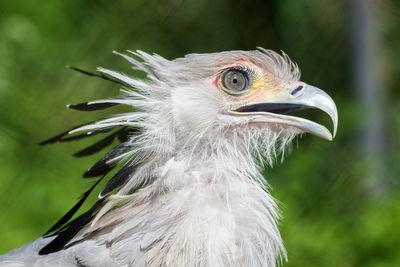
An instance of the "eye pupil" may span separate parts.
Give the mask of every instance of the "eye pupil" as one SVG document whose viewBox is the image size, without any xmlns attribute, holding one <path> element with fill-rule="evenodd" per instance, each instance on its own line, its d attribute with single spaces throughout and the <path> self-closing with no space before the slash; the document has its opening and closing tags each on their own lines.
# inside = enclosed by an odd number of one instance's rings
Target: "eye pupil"
<svg viewBox="0 0 400 267">
<path fill-rule="evenodd" d="M 226 70 L 222 75 L 221 78 L 221 82 L 223 89 L 229 93 L 233 94 L 237 94 L 241 93 L 247 89 L 248 89 L 250 82 L 250 76 L 245 70 L 234 68 Z"/>
</svg>

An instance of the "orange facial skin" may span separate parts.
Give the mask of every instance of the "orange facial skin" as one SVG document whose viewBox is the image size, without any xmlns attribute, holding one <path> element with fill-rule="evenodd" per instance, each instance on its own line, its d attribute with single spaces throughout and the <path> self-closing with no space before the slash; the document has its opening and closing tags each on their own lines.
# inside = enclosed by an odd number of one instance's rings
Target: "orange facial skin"
<svg viewBox="0 0 400 267">
<path fill-rule="evenodd" d="M 221 77 L 223 71 L 216 76 L 212 82 L 213 85 L 220 89 L 219 91 L 223 94 L 226 99 L 230 102 L 232 106 L 240 106 L 245 105 L 249 103 L 255 103 L 263 101 L 267 99 L 275 99 L 284 98 L 288 96 L 288 91 L 287 89 L 291 83 L 275 77 L 270 73 L 263 70 L 253 63 L 245 61 L 239 61 L 225 67 L 223 70 L 235 67 L 241 68 L 245 70 L 250 69 L 252 70 L 250 74 L 251 78 L 249 88 L 240 94 L 230 94 L 223 89 L 221 83 Z"/>
</svg>

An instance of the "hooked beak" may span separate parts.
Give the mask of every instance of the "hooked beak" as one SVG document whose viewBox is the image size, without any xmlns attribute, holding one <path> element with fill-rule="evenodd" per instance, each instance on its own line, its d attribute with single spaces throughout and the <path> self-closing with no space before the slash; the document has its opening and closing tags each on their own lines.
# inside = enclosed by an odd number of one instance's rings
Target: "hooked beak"
<svg viewBox="0 0 400 267">
<path fill-rule="evenodd" d="M 263 101 L 260 101 L 249 103 L 234 110 L 229 111 L 229 114 L 237 116 L 249 116 L 254 123 L 266 123 L 272 125 L 280 125 L 293 127 L 331 141 L 336 134 L 338 122 L 338 115 L 336 105 L 330 96 L 320 89 L 303 83 L 298 84 L 293 89 L 288 92 L 287 96 L 274 98 Z M 308 109 L 309 108 L 314 108 L 322 110 L 329 115 L 333 123 L 333 134 L 324 126 L 309 120 L 299 117 L 284 114 L 290 111 L 304 109 Z"/>
</svg>

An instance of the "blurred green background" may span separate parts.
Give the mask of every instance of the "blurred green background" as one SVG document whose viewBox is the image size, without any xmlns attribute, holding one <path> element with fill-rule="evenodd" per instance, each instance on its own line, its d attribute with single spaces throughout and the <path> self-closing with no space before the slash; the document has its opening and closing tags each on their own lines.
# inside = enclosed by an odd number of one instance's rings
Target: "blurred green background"
<svg viewBox="0 0 400 267">
<path fill-rule="evenodd" d="M 259 46 L 285 52 L 302 68 L 302 80 L 325 90 L 336 101 L 340 117 L 337 137 L 332 143 L 307 134 L 299 139 L 285 162 L 264 171 L 273 189 L 272 195 L 279 200 L 283 216 L 280 226 L 290 258 L 286 266 L 400 266 L 400 155 L 399 151 L 400 123 L 400 0 L 278 0 L 274 1 L 182 0 L 156 1 L 152 0 L 90 1 L 77 0 L 61 1 L 26 0 L 10 1 L 0 0 L 0 201 L 2 208 L 0 214 L 0 253 L 4 253 L 40 236 L 74 204 L 77 198 L 94 181 L 81 179 L 80 175 L 101 155 L 85 158 L 73 158 L 71 154 L 94 141 L 38 147 L 37 143 L 75 125 L 105 116 L 108 112 L 82 113 L 65 109 L 66 104 L 119 95 L 119 88 L 107 82 L 81 75 L 64 67 L 70 65 L 90 70 L 100 66 L 131 73 L 129 64 L 110 52 L 140 49 L 150 53 L 154 52 L 171 59 L 193 52 L 212 52 L 238 49 L 249 50 Z M 317 120 L 329 122 L 322 114 Z"/>
</svg>

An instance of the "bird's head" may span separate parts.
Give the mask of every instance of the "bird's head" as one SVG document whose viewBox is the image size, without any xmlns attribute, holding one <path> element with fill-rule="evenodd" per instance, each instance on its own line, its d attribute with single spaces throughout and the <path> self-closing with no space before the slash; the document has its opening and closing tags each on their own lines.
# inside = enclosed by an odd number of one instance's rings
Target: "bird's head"
<svg viewBox="0 0 400 267">
<path fill-rule="evenodd" d="M 290 61 L 286 55 L 282 56 L 272 51 L 261 49 L 254 51 L 234 51 L 203 55 L 197 54 L 192 54 L 172 62 L 178 66 L 173 71 L 176 78 L 172 81 L 178 81 L 171 92 L 175 119 L 184 126 L 195 127 L 191 130 L 199 130 L 210 125 L 235 128 L 235 124 L 241 128 L 266 128 L 270 131 L 292 130 L 298 132 L 307 132 L 329 140 L 333 138 L 336 132 L 338 118 L 335 103 L 326 93 L 315 87 L 299 81 L 300 76 L 298 67 Z M 333 135 L 323 126 L 312 121 L 285 114 L 291 111 L 307 108 L 317 108 L 327 113 L 333 121 Z"/>
<path fill-rule="evenodd" d="M 114 123 L 136 126 L 142 130 L 134 143 L 141 147 L 146 147 L 150 152 L 173 154 L 203 152 L 202 157 L 207 158 L 211 153 L 230 154 L 254 154 L 254 150 L 264 155 L 271 162 L 279 148 L 283 148 L 296 134 L 309 133 L 330 140 L 335 136 L 338 120 L 337 110 L 333 100 L 322 90 L 300 81 L 300 70 L 285 54 L 281 55 L 270 50 L 260 49 L 253 51 L 234 51 L 206 54 L 192 54 L 173 60 L 168 60 L 156 55 L 152 55 L 139 51 L 133 54 L 143 60 L 139 61 L 126 55 L 120 54 L 134 64 L 135 68 L 147 72 L 148 81 L 138 80 L 109 70 L 98 69 L 102 72 L 117 78 L 135 90 L 126 90 L 126 96 L 118 102 L 132 105 L 137 111 L 110 119 Z M 324 126 L 310 120 L 289 114 L 292 111 L 307 108 L 320 109 L 328 114 L 333 122 L 333 134 Z"/>
</svg>

